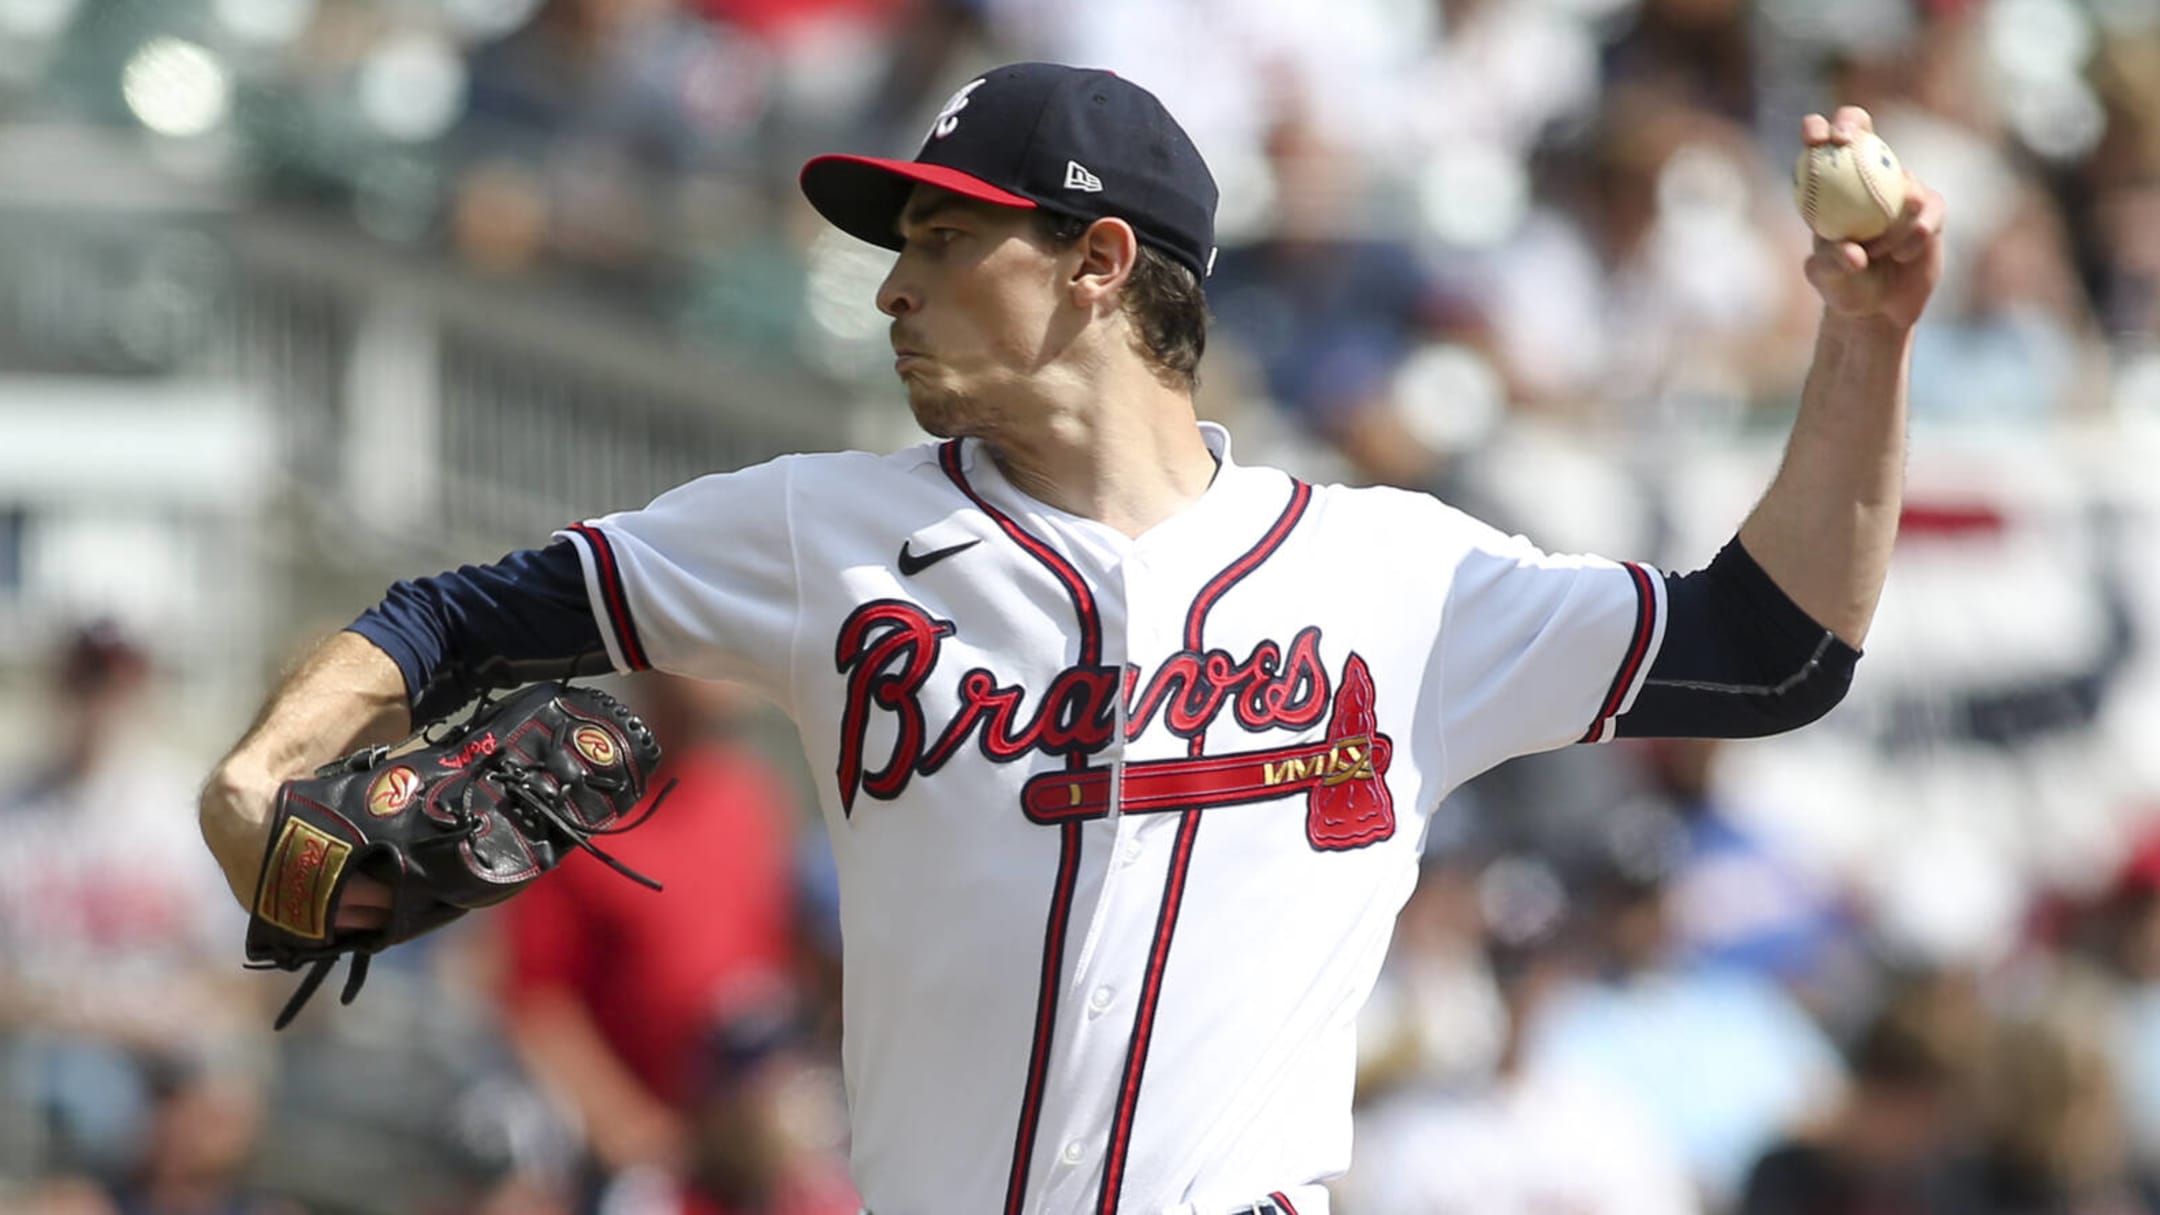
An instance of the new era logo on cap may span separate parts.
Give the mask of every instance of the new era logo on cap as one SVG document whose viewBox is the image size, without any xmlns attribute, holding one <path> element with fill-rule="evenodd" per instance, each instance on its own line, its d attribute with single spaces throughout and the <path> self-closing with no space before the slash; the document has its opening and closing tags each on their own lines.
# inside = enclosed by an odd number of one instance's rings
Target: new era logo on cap
<svg viewBox="0 0 2160 1215">
<path fill-rule="evenodd" d="M 1042 63 L 1022 63 L 996 68 L 964 86 L 944 104 L 913 161 L 836 154 L 814 158 L 802 170 L 801 185 L 812 206 L 843 231 L 876 245 L 899 250 L 898 218 L 918 183 L 997 205 L 1049 211 L 1085 220 L 1115 217 L 1130 223 L 1142 242 L 1172 257 L 1204 279 L 1210 268 L 1217 186 L 1190 138 L 1151 93 L 1109 72 Z"/>
</svg>

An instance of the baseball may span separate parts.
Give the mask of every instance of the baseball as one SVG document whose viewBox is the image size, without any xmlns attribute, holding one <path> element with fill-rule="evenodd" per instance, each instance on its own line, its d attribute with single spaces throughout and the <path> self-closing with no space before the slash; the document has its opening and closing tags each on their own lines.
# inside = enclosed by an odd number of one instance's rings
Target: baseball
<svg viewBox="0 0 2160 1215">
<path fill-rule="evenodd" d="M 1833 143 L 1809 146 L 1800 153 L 1794 176 L 1795 200 L 1804 219 L 1817 235 L 1831 241 L 1868 241 L 1884 232 L 1903 209 L 1906 193 L 1906 176 L 1892 148 L 1873 133 L 1860 133 L 1847 146 Z"/>
</svg>

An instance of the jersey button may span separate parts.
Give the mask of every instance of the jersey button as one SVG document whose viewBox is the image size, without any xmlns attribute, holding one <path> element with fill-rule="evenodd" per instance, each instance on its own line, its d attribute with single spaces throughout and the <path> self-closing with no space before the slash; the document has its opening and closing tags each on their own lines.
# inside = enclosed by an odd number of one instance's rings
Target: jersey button
<svg viewBox="0 0 2160 1215">
<path fill-rule="evenodd" d="M 1071 1141 L 1064 1146 L 1060 1154 L 1061 1162 L 1067 1165 L 1076 1165 L 1083 1159 L 1084 1151 L 1082 1145 L 1077 1141 Z"/>
<path fill-rule="evenodd" d="M 1142 843 L 1137 840 L 1130 840 L 1124 845 L 1121 856 L 1124 864 L 1131 865 L 1139 860 L 1144 850 Z"/>
<path fill-rule="evenodd" d="M 1089 997 L 1089 1006 L 1092 1011 L 1100 1013 L 1106 1010 L 1114 1000 L 1114 990 L 1108 986 L 1102 986 L 1095 989 Z"/>
</svg>

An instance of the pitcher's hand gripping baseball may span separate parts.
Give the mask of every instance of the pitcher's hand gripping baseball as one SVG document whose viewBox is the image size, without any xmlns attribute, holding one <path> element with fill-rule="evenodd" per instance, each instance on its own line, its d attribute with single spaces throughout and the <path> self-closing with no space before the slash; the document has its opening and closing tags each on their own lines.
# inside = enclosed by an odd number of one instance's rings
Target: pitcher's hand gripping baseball
<svg viewBox="0 0 2160 1215">
<path fill-rule="evenodd" d="M 1860 107 L 1842 106 L 1829 117 L 1812 113 L 1802 120 L 1803 151 L 1796 176 L 1797 200 L 1814 233 L 1814 249 L 1806 264 L 1806 274 L 1831 313 L 1847 319 L 1873 321 L 1906 328 L 1915 324 L 1942 275 L 1945 208 L 1941 196 L 1907 171 L 1875 133 L 1871 115 Z M 1834 207 L 1829 198 L 1808 199 L 1806 186 L 1811 183 L 1818 192 L 1838 193 Z"/>
<path fill-rule="evenodd" d="M 265 859 L 251 905 L 245 952 L 252 967 L 310 971 L 276 1021 L 282 1029 L 308 1000 L 339 956 L 355 955 L 342 997 L 349 1004 L 364 980 L 370 955 L 511 896 L 580 847 L 654 890 L 659 885 L 623 867 L 591 844 L 591 837 L 623 831 L 643 820 L 626 817 L 645 792 L 661 751 L 648 728 L 623 705 L 595 689 L 542 683 L 481 706 L 436 743 L 395 755 L 387 747 L 370 747 L 320 769 L 315 777 L 283 782 L 276 797 Z M 339 904 L 357 879 L 378 882 L 389 903 L 379 929 L 360 932 L 338 928 Z"/>
</svg>

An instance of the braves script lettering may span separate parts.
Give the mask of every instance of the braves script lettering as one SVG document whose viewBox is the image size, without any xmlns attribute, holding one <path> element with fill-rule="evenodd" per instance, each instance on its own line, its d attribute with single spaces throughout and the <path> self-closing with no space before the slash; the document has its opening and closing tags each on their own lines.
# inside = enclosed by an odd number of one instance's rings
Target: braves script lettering
<svg viewBox="0 0 2160 1215">
<path fill-rule="evenodd" d="M 850 812 L 858 792 L 886 801 L 899 796 L 912 777 L 936 772 L 970 742 L 992 762 L 1011 762 L 1032 753 L 1058 756 L 1087 755 L 1104 750 L 1113 738 L 1120 697 L 1127 711 L 1126 738 L 1137 738 L 1160 713 L 1165 728 L 1181 737 L 1198 737 L 1226 713 L 1248 732 L 1312 727 L 1328 715 L 1335 688 L 1320 658 L 1318 627 L 1301 629 L 1286 645 L 1263 640 L 1241 659 L 1221 649 L 1175 652 L 1144 680 L 1138 667 L 1073 666 L 1058 673 L 1038 696 L 982 667 L 966 670 L 956 681 L 958 708 L 934 736 L 920 696 L 955 625 L 903 600 L 879 600 L 856 609 L 839 630 L 834 662 L 847 681 L 837 776 L 843 807 Z M 1378 781 L 1369 720 L 1362 736 L 1332 736 L 1303 753 L 1268 764 L 1266 785 Z M 864 755 L 873 714 L 889 714 L 895 726 L 889 755 Z M 1369 702 L 1371 684 L 1361 661 L 1353 657 L 1354 671 Z"/>
</svg>

